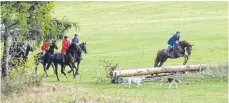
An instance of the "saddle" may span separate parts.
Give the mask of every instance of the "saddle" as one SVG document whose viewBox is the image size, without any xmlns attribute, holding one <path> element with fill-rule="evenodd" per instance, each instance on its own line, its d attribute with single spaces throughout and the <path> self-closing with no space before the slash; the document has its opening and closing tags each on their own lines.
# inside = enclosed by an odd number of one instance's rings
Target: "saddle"
<svg viewBox="0 0 229 103">
<path fill-rule="evenodd" d="M 57 56 L 56 54 L 55 59 L 62 59 L 64 55 L 61 53 L 57 53 Z"/>
<path fill-rule="evenodd" d="M 171 48 L 169 49 L 168 47 L 164 52 L 166 55 L 168 51 L 169 56 L 175 56 L 175 54 L 177 47 L 178 44 L 176 44 Z"/>
</svg>

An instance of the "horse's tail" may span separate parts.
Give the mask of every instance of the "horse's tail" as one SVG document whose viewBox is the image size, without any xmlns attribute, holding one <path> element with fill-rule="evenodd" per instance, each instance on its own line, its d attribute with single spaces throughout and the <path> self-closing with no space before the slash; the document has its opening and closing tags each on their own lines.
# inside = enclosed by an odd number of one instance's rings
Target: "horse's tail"
<svg viewBox="0 0 229 103">
<path fill-rule="evenodd" d="M 156 57 L 154 61 L 156 63 L 158 61 L 158 57 L 159 53 L 161 50 L 158 50 Z"/>
</svg>

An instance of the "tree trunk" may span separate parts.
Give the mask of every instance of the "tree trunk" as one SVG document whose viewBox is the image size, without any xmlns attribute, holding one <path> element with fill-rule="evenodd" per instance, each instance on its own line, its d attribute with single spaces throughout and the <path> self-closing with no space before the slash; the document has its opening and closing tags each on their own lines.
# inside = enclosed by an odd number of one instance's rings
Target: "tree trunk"
<svg viewBox="0 0 229 103">
<path fill-rule="evenodd" d="M 5 25 L 5 32 L 3 36 L 4 40 L 4 47 L 2 59 L 2 78 L 5 78 L 6 77 L 8 73 L 8 69 L 9 65 L 8 66 L 9 56 L 9 35 L 10 37 L 9 31 L 7 27 L 9 26 L 7 25 Z"/>
<path fill-rule="evenodd" d="M 114 74 L 118 77 L 128 77 L 133 76 L 148 75 L 162 73 L 172 73 L 177 72 L 192 71 L 201 71 L 205 69 L 206 69 L 207 66 L 204 64 L 200 64 L 202 65 L 195 65 L 179 66 L 169 66 L 159 67 L 151 68 L 135 69 L 123 70 L 119 70 L 113 71 L 113 75 Z"/>
</svg>

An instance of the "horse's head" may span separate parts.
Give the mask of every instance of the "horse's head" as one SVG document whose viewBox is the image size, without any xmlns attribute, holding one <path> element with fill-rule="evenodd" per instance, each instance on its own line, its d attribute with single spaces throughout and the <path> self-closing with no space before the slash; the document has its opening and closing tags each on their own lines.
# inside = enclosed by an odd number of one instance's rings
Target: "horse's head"
<svg viewBox="0 0 229 103">
<path fill-rule="evenodd" d="M 28 44 L 27 43 L 27 47 L 26 50 L 29 51 L 33 52 L 33 48 L 32 45 Z"/>
<path fill-rule="evenodd" d="M 52 50 L 57 49 L 58 49 L 56 42 L 56 40 L 53 40 L 51 44 L 50 49 L 54 49 Z"/>
<path fill-rule="evenodd" d="M 24 58 L 27 59 L 27 57 L 30 51 L 33 52 L 33 46 L 31 44 L 27 44 L 26 43 L 25 48 L 26 46 Z"/>
<path fill-rule="evenodd" d="M 194 45 L 188 45 L 186 48 L 187 53 L 188 51 L 188 56 L 191 56 L 192 46 Z"/>
<path fill-rule="evenodd" d="M 188 54 L 189 57 L 191 55 L 192 47 L 193 45 L 188 42 L 184 40 L 182 41 L 179 42 L 179 43 L 182 48 L 186 48 L 186 50 Z"/>
<path fill-rule="evenodd" d="M 86 42 L 83 42 L 79 45 L 82 50 L 85 54 L 87 53 Z"/>
</svg>

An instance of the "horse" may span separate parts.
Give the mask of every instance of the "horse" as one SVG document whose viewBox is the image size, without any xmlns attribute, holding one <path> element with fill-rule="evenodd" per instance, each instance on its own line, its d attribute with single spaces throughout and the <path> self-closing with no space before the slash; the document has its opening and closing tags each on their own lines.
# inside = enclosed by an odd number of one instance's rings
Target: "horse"
<svg viewBox="0 0 229 103">
<path fill-rule="evenodd" d="M 80 49 L 77 51 L 76 52 L 75 60 L 74 63 L 77 63 L 76 74 L 77 75 L 79 75 L 78 71 L 79 69 L 79 65 L 81 61 L 82 51 L 86 54 L 87 54 L 86 42 L 84 42 L 79 45 Z M 73 71 L 71 70 L 69 71 L 67 72 L 70 73 Z"/>
<path fill-rule="evenodd" d="M 68 65 L 71 69 L 72 71 L 73 69 L 73 78 L 75 78 L 74 73 L 74 69 L 72 68 L 75 68 L 74 61 L 75 56 L 75 52 L 77 49 L 77 47 L 75 45 L 71 44 L 68 48 L 65 54 L 60 53 L 56 53 L 54 54 L 54 58 L 52 59 L 53 65 L 54 63 L 55 72 L 57 79 L 59 82 L 58 71 L 58 64 L 62 65 L 61 66 L 61 72 L 67 79 L 67 76 L 65 72 L 64 71 L 66 65 Z"/>
<path fill-rule="evenodd" d="M 184 57 L 185 61 L 184 59 L 183 65 L 185 65 L 187 62 L 189 58 L 190 55 L 191 57 L 192 46 L 194 45 L 192 45 L 188 42 L 184 40 L 182 41 L 181 41 L 175 45 L 174 50 L 169 53 L 169 56 L 165 53 L 166 49 L 159 50 L 157 53 L 156 59 L 155 60 L 154 67 L 161 67 L 165 61 L 169 58 L 174 59 L 181 57 Z M 185 54 L 187 51 L 188 55 Z"/>
<path fill-rule="evenodd" d="M 65 72 L 64 72 L 66 64 L 67 65 L 72 69 L 68 72 L 71 73 L 69 72 L 73 72 L 73 78 L 75 78 L 78 72 L 78 68 L 81 60 L 80 57 L 81 51 L 82 53 L 81 49 L 86 53 L 87 52 L 86 49 L 87 51 L 86 47 L 86 43 L 84 42 L 78 46 L 80 47 L 79 49 L 75 44 L 71 44 L 68 48 L 65 55 L 64 55 L 60 53 L 55 53 L 54 58 L 52 61 L 53 61 L 55 69 L 55 73 L 58 81 L 59 81 L 58 72 L 58 64 L 62 65 L 61 66 L 61 72 L 67 79 L 67 76 Z M 77 61 L 77 69 L 75 65 L 75 64 Z M 63 58 L 65 58 L 64 62 L 63 59 Z M 74 70 L 75 67 L 75 72 Z"/>
<path fill-rule="evenodd" d="M 11 54 L 11 59 L 9 63 L 9 66 L 12 67 L 16 66 L 17 65 L 24 65 L 28 57 L 29 53 L 29 52 L 33 52 L 33 48 L 32 45 L 28 44 L 20 43 L 17 45 L 16 52 L 15 50 L 16 54 L 12 55 Z M 19 60 L 23 59 L 22 60 L 22 61 Z"/>
<path fill-rule="evenodd" d="M 32 45 L 28 44 L 20 43 L 18 43 L 16 50 L 16 54 L 11 56 L 18 58 L 22 57 L 23 59 L 27 59 L 27 57 L 30 51 L 33 52 L 33 48 Z"/>
<path fill-rule="evenodd" d="M 32 45 L 28 44 L 27 44 L 25 52 L 24 59 L 28 59 L 28 56 L 30 51 L 33 52 L 33 48 Z"/>
<path fill-rule="evenodd" d="M 46 52 L 44 56 L 42 52 L 37 54 L 35 57 L 35 71 L 37 74 L 37 68 L 40 62 L 41 63 L 42 63 L 44 71 L 46 75 L 47 77 L 48 75 L 46 70 L 48 70 L 50 66 L 50 64 L 53 68 L 54 72 L 55 74 L 55 70 L 54 69 L 55 69 L 54 65 L 51 60 L 53 59 L 54 53 L 54 49 L 58 49 L 57 45 L 55 44 L 57 43 L 52 43 L 49 48 Z"/>
</svg>

